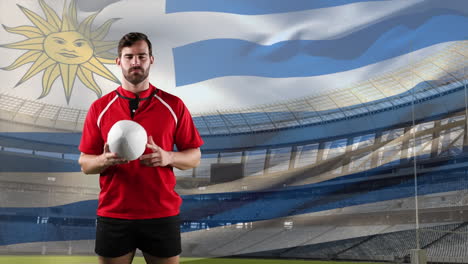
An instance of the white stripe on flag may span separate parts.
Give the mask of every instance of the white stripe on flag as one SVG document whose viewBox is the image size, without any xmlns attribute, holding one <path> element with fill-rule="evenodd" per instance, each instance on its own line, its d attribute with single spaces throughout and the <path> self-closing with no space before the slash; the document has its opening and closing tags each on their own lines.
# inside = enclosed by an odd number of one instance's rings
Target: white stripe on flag
<svg viewBox="0 0 468 264">
<path fill-rule="evenodd" d="M 178 87 L 170 92 L 183 99 L 192 113 L 201 113 L 210 111 L 213 109 L 228 110 L 226 109 L 238 110 L 259 105 L 282 102 L 291 99 L 299 99 L 309 96 L 316 96 L 328 94 L 334 91 L 348 88 L 352 85 L 386 73 L 400 69 L 416 62 L 420 61 L 428 56 L 446 48 L 454 42 L 449 42 L 436 45 L 381 62 L 353 70 L 338 73 L 308 77 L 272 78 L 249 76 L 229 76 L 217 78 L 193 84 Z"/>
<path fill-rule="evenodd" d="M 102 13 L 108 15 L 101 15 L 95 20 L 111 17 L 122 17 L 121 21 L 116 22 L 116 25 L 121 24 L 127 28 L 144 32 L 158 41 L 157 36 L 164 35 L 164 39 L 169 39 L 173 48 L 202 40 L 222 38 L 239 39 L 255 42 L 262 45 L 270 45 L 282 41 L 300 39 L 304 40 L 329 39 L 337 38 L 378 22 L 382 20 L 401 15 L 411 9 L 411 12 L 420 12 L 419 8 L 413 8 L 423 0 L 396 0 L 392 1 L 372 2 L 361 2 L 342 6 L 285 13 L 261 15 L 244 15 L 210 12 L 188 12 L 159 15 L 157 1 L 143 1 L 144 9 L 139 10 L 137 18 L 127 12 L 141 5 L 132 1 L 119 2 L 105 8 Z M 142 20 L 151 22 L 142 24 Z M 446 4 L 445 8 L 450 8 L 450 5 Z"/>
</svg>

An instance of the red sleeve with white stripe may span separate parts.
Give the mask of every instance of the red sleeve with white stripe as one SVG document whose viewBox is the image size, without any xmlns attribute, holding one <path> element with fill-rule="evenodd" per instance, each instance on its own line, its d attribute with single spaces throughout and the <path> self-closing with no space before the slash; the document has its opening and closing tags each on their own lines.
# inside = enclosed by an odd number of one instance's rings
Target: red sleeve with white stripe
<svg viewBox="0 0 468 264">
<path fill-rule="evenodd" d="M 104 142 L 101 135 L 100 130 L 97 125 L 97 118 L 96 107 L 96 103 L 93 103 L 90 108 L 87 114 L 84 125 L 82 133 L 81 141 L 79 147 L 79 149 L 82 153 L 96 155 L 102 154 L 104 145 Z"/>
</svg>

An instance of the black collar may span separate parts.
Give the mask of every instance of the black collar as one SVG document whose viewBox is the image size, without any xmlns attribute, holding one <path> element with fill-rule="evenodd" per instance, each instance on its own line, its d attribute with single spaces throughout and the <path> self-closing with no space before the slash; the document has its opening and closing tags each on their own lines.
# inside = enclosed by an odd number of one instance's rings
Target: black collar
<svg viewBox="0 0 468 264">
<path fill-rule="evenodd" d="M 152 97 L 156 94 L 157 90 L 156 88 L 150 95 L 150 96 L 142 98 L 138 98 L 140 97 L 136 94 L 134 95 L 137 97 L 133 98 L 127 97 L 123 95 L 121 95 L 116 89 L 115 91 L 119 97 L 127 100 L 140 100 L 138 101 L 146 100 Z"/>
<path fill-rule="evenodd" d="M 115 91 L 119 97 L 125 99 L 129 101 L 130 110 L 130 114 L 132 118 L 134 117 L 135 113 L 139 106 L 139 102 L 145 100 L 146 100 L 152 97 L 156 94 L 157 90 L 156 88 L 150 95 L 150 96 L 143 98 L 139 98 L 139 97 L 136 93 L 135 96 L 137 97 L 133 98 L 128 97 L 121 95 L 116 89 Z"/>
</svg>

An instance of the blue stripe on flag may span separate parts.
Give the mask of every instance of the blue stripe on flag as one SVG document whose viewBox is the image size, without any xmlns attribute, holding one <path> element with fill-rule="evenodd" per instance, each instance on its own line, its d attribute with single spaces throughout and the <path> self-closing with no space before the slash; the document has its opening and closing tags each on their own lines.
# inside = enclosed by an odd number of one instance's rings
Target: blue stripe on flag
<svg viewBox="0 0 468 264">
<path fill-rule="evenodd" d="M 468 28 L 468 18 L 464 16 L 448 15 L 433 16 L 430 14 L 421 14 L 417 16 L 409 16 L 393 18 L 376 24 L 342 38 L 330 40 L 294 40 L 279 42 L 268 46 L 237 39 L 214 39 L 197 42 L 178 47 L 173 50 L 177 86 L 187 85 L 214 78 L 226 76 L 257 76 L 278 78 L 314 76 L 335 73 L 354 69 L 389 59 L 440 43 L 467 39 L 467 32 L 462 28 Z M 444 13 L 448 10 L 438 10 Z"/>
<path fill-rule="evenodd" d="M 187 12 L 200 11 L 234 13 L 237 14 L 252 15 L 276 13 L 298 11 L 330 7 L 361 2 L 373 2 L 390 1 L 388 0 L 309 0 L 222 0 L 199 0 L 195 1 L 191 0 L 166 0 L 166 13 Z"/>
</svg>

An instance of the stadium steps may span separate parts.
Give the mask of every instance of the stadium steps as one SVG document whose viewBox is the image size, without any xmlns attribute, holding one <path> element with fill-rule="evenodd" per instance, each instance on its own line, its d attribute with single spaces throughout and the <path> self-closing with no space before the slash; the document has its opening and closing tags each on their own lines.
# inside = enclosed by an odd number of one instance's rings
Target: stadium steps
<svg viewBox="0 0 468 264">
<path fill-rule="evenodd" d="M 328 228 L 324 230 L 318 234 L 314 234 L 310 239 L 297 246 L 283 249 L 279 252 L 277 253 L 279 256 L 283 256 L 288 254 L 300 248 L 309 244 L 314 240 L 319 237 L 331 231 L 332 230 L 336 229 L 336 226 L 331 226 L 331 228 Z"/>
<path fill-rule="evenodd" d="M 426 249 L 431 247 L 433 245 L 437 243 L 447 237 L 452 235 L 453 234 L 449 232 L 453 232 L 462 229 L 467 226 L 468 226 L 468 222 L 466 222 L 461 224 L 457 226 L 456 226 L 448 232 L 444 234 L 437 239 L 434 240 L 427 244 L 423 246 L 422 245 L 422 249 Z"/>
<path fill-rule="evenodd" d="M 334 254 L 334 256 L 332 256 L 332 259 L 337 259 L 339 255 L 340 255 L 351 250 L 352 250 L 357 247 L 367 242 L 377 236 L 379 235 L 377 233 L 376 235 L 372 235 L 368 236 L 362 240 L 355 244 Z"/>
</svg>

